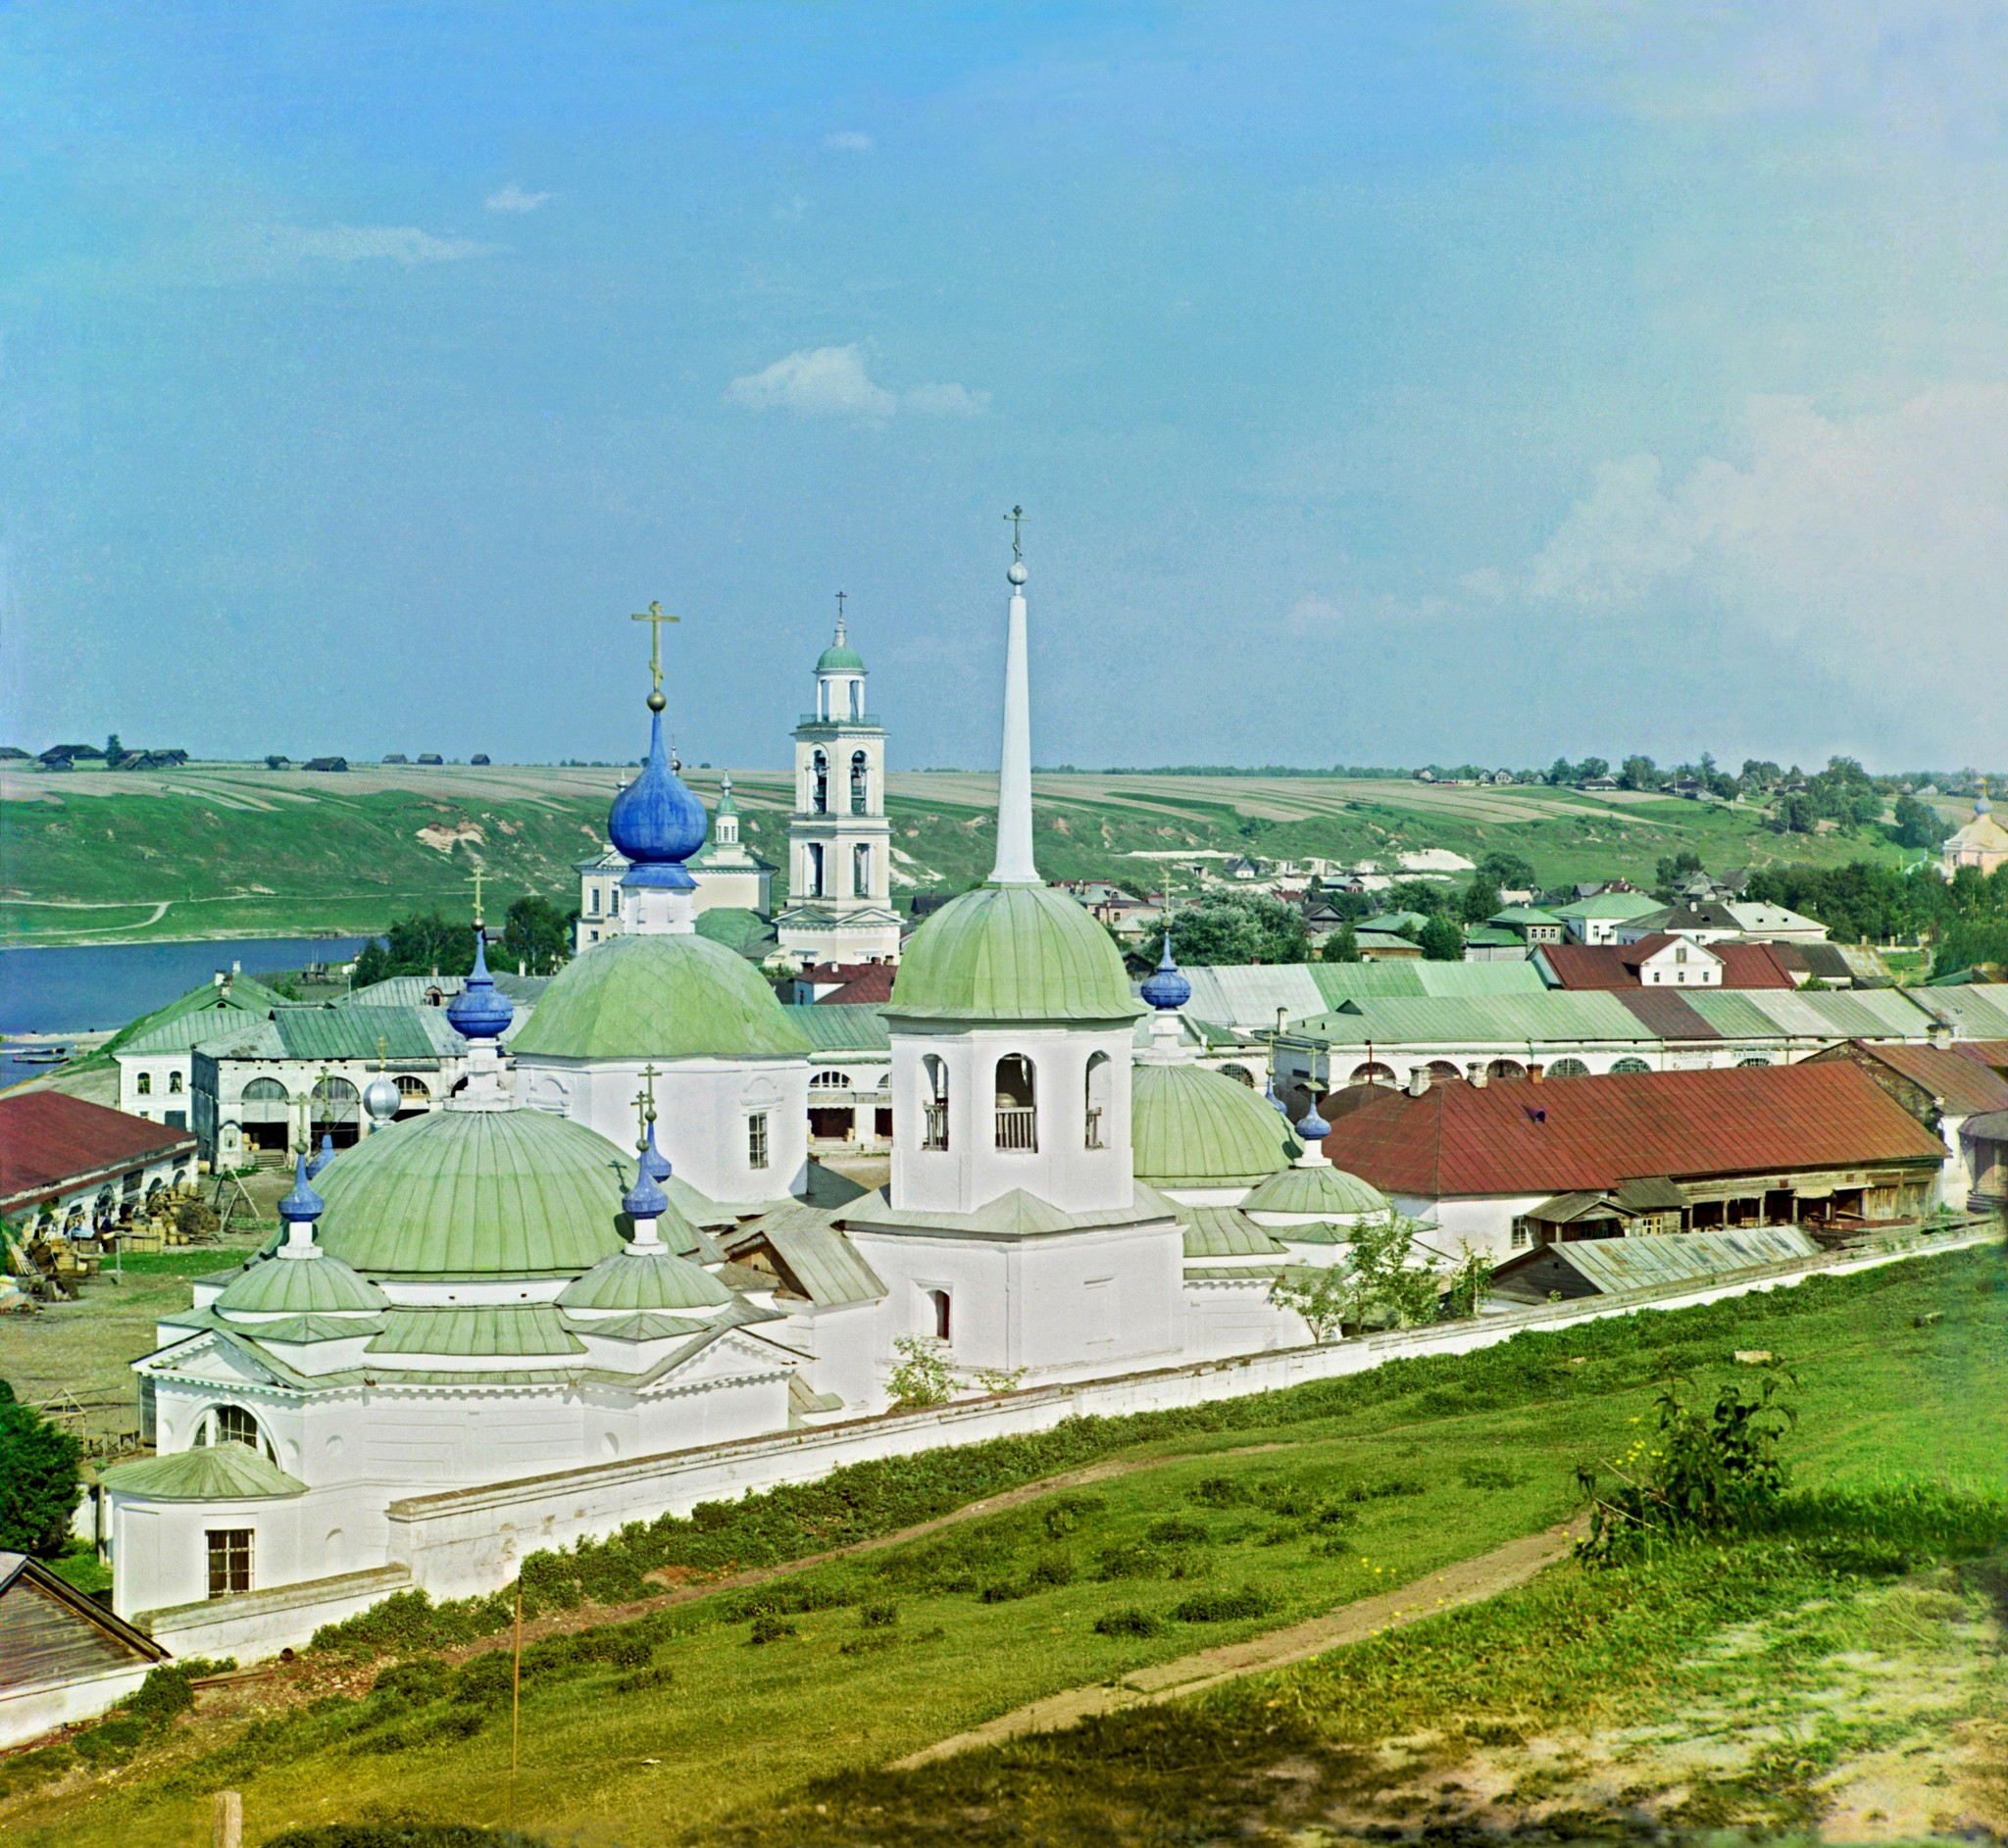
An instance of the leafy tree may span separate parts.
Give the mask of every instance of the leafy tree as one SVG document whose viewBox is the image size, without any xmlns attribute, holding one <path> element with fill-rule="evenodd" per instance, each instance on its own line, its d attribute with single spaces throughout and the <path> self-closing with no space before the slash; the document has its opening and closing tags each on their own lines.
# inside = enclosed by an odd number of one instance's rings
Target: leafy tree
<svg viewBox="0 0 2008 1848">
<path fill-rule="evenodd" d="M 114 731 L 108 735 L 103 755 L 108 768 L 115 768 L 126 755 L 119 734 Z"/>
<path fill-rule="evenodd" d="M 1494 1267 L 1490 1258 L 1481 1249 L 1473 1246 L 1468 1241 L 1461 1244 L 1459 1260 L 1451 1274 L 1448 1291 L 1442 1299 L 1441 1312 L 1446 1319 L 1473 1319 L 1479 1314 L 1479 1305 L 1490 1289 Z"/>
<path fill-rule="evenodd" d="M 1586 757 L 1576 766 L 1576 777 L 1579 783 L 1605 776 L 1609 772 L 1609 765 L 1607 761 L 1596 757 Z"/>
<path fill-rule="evenodd" d="M 1502 901 L 1498 883 L 1485 877 L 1481 873 L 1475 875 L 1461 896 L 1460 912 L 1465 924 L 1480 924 L 1501 910 Z"/>
<path fill-rule="evenodd" d="M 1421 946 L 1425 960 L 1458 962 L 1463 960 L 1465 948 L 1464 932 L 1456 924 L 1447 918 L 1438 917 L 1429 920 L 1418 933 L 1417 940 Z"/>
<path fill-rule="evenodd" d="M 1413 878 L 1396 882 L 1385 894 L 1387 910 L 1411 910 L 1428 918 L 1447 913 L 1451 903 L 1448 888 L 1438 880 Z"/>
<path fill-rule="evenodd" d="M 1547 773 L 1547 778 L 1550 783 L 1557 786 L 1564 786 L 1574 783 L 1578 778 L 1578 773 L 1565 757 L 1558 757 Z"/>
<path fill-rule="evenodd" d="M 1309 939 L 1301 911 L 1280 900 L 1261 894 L 1209 895 L 1178 913 L 1171 923 L 1176 960 L 1187 966 L 1249 964 L 1294 964 L 1309 961 Z M 1162 953 L 1164 925 L 1160 924 L 1146 938 L 1138 954 L 1154 966 Z"/>
<path fill-rule="evenodd" d="M 1352 1294 L 1344 1267 L 1332 1266 L 1285 1271 L 1273 1281 L 1268 1298 L 1272 1305 L 1296 1311 L 1309 1327 L 1315 1344 L 1325 1344 L 1342 1331 Z"/>
<path fill-rule="evenodd" d="M 1477 870 L 1480 876 L 1487 878 L 1496 886 L 1508 889 L 1536 889 L 1538 884 L 1535 869 L 1531 862 L 1519 855 L 1495 850 L 1482 855 L 1478 862 Z"/>
<path fill-rule="evenodd" d="M 1893 839 L 1899 846 L 1930 851 L 1938 848 L 1952 830 L 1951 825 L 1935 809 L 1908 794 L 1899 794 L 1894 806 Z"/>
<path fill-rule="evenodd" d="M 1777 763 L 1766 760 L 1745 760 L 1737 779 L 1739 787 L 1744 793 L 1755 794 L 1776 786 L 1782 778 L 1783 774 Z"/>
<path fill-rule="evenodd" d="M 1672 856 L 1662 856 L 1657 860 L 1655 892 L 1668 898 L 1689 877 L 1704 871 L 1700 856 L 1692 850 L 1683 849 Z"/>
<path fill-rule="evenodd" d="M 1809 795 L 1794 792 L 1782 796 L 1776 805 L 1769 825 L 1776 831 L 1782 833 L 1811 833 L 1816 831 L 1817 818 Z"/>
<path fill-rule="evenodd" d="M 1982 965 L 2008 965 L 2008 917 L 1958 919 L 1949 925 L 1933 953 L 1933 974 L 1942 974 Z"/>
<path fill-rule="evenodd" d="M 357 987 L 397 975 L 437 974 L 463 975 L 471 972 L 475 953 L 471 924 L 448 920 L 435 913 L 394 921 L 383 938 L 367 943 L 356 959 L 354 981 Z"/>
<path fill-rule="evenodd" d="M 1632 790 L 1651 790 L 1661 787 L 1661 777 L 1651 757 L 1635 755 L 1625 759 L 1617 779 L 1622 787 Z"/>
<path fill-rule="evenodd" d="M 934 1337 L 908 1335 L 895 1338 L 894 1346 L 901 1359 L 889 1376 L 888 1386 L 896 1407 L 917 1408 L 946 1403 L 958 1383 L 957 1374 L 947 1358 L 945 1346 Z"/>
<path fill-rule="evenodd" d="M 1319 950 L 1319 960 L 1328 963 L 1358 963 L 1363 960 L 1352 922 L 1347 919 L 1327 934 Z"/>
<path fill-rule="evenodd" d="M 61 1555 L 69 1541 L 71 1522 L 80 1495 L 79 1464 L 80 1447 L 76 1438 L 28 1406 L 18 1403 L 11 1384 L 0 1378 L 0 1547 L 50 1559 Z"/>
<path fill-rule="evenodd" d="M 547 899 L 531 895 L 515 900 L 508 909 L 500 948 L 504 963 L 520 963 L 529 974 L 538 974 L 554 973 L 570 953 L 572 923 L 577 914 L 568 914 Z"/>
</svg>

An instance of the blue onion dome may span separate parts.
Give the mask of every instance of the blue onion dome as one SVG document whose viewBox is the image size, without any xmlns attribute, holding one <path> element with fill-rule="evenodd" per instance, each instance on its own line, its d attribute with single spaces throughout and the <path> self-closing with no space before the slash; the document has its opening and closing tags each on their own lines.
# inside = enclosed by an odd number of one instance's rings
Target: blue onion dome
<svg viewBox="0 0 2008 1848">
<path fill-rule="evenodd" d="M 468 1040 L 498 1038 L 509 1026 L 513 1018 L 512 1004 L 497 990 L 485 964 L 485 938 L 478 924 L 475 927 L 476 949 L 474 968 L 461 992 L 449 1003 L 445 1013 L 452 1027 Z"/>
<path fill-rule="evenodd" d="M 1986 792 L 1985 785 L 1983 784 L 1975 800 L 1974 811 L 1977 818 L 1991 813 L 1993 806 Z"/>
<path fill-rule="evenodd" d="M 1282 1099 L 1279 1097 L 1274 1088 L 1274 1076 L 1271 1073 L 1265 1083 L 1264 1097 L 1269 1105 L 1288 1122 L 1288 1108 Z"/>
<path fill-rule="evenodd" d="M 1173 959 L 1171 933 L 1168 927 L 1165 936 L 1162 956 L 1156 971 L 1140 987 L 1141 998 L 1151 1007 L 1161 1012 L 1175 1011 L 1189 1001 L 1192 992 L 1190 982 L 1178 969 Z"/>
<path fill-rule="evenodd" d="M 316 1177 L 334 1158 L 336 1152 L 332 1142 L 331 1133 L 324 1132 L 320 1149 L 311 1163 L 307 1164 L 305 1172 L 309 1179 Z"/>
<path fill-rule="evenodd" d="M 639 1164 L 640 1172 L 658 1186 L 672 1175 L 672 1163 L 662 1154 L 657 1144 L 654 1118 L 650 1117 L 647 1123 L 645 1139 L 640 1154 Z"/>
<path fill-rule="evenodd" d="M 695 884 L 680 864 L 703 845 L 708 825 L 703 806 L 675 773 L 664 742 L 661 712 L 652 713 L 650 752 L 640 774 L 619 791 L 609 813 L 608 832 L 613 845 L 631 863 L 624 884 L 690 890 Z"/>
<path fill-rule="evenodd" d="M 304 1150 L 296 1153 L 296 1176 L 293 1188 L 279 1201 L 278 1210 L 281 1219 L 288 1222 L 303 1221 L 311 1222 L 319 1218 L 325 1210 L 325 1199 L 311 1186 Z"/>
<path fill-rule="evenodd" d="M 1321 1116 L 1314 1098 L 1303 1117 L 1294 1125 L 1295 1132 L 1300 1139 L 1307 1143 L 1322 1141 L 1330 1132 L 1331 1125 Z"/>
<path fill-rule="evenodd" d="M 644 1161 L 639 1167 L 635 1182 L 623 1196 L 622 1207 L 632 1221 L 652 1221 L 660 1219 L 669 1208 L 668 1196 L 650 1174 Z"/>
</svg>

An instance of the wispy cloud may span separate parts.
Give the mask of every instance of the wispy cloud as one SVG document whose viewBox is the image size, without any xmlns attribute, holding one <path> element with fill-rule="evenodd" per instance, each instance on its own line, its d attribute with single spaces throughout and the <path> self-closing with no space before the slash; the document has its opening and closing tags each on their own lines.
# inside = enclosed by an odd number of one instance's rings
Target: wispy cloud
<svg viewBox="0 0 2008 1848">
<path fill-rule="evenodd" d="M 485 208 L 491 212 L 521 214 L 533 212 L 557 195 L 549 191 L 527 192 L 515 181 L 511 180 L 484 200 Z"/>
<path fill-rule="evenodd" d="M 409 266 L 462 260 L 489 255 L 501 247 L 462 237 L 439 237 L 413 226 L 361 226 L 335 225 L 315 228 L 292 226 L 274 227 L 265 237 L 269 248 L 278 255 L 342 263 L 385 259 Z"/>
<path fill-rule="evenodd" d="M 847 418 L 881 424 L 901 411 L 922 416 L 976 416 L 986 407 L 990 396 L 952 382 L 924 383 L 896 393 L 870 378 L 859 344 L 799 350 L 758 372 L 732 379 L 726 393 L 729 401 L 757 411 L 785 410 L 798 416 Z"/>
<path fill-rule="evenodd" d="M 830 132 L 824 138 L 824 147 L 836 151 L 861 153 L 871 151 L 875 145 L 873 136 L 855 129 Z"/>
</svg>

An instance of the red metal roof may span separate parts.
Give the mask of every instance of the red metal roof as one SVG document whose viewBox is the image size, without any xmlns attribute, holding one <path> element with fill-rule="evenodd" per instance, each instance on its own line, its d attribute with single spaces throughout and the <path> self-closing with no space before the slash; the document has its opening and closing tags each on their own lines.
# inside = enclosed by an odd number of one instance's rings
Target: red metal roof
<svg viewBox="0 0 2008 1848">
<path fill-rule="evenodd" d="M 1434 1085 L 1420 1098 L 1389 1090 L 1334 1119 L 1324 1148 L 1329 1160 L 1384 1190 L 1428 1198 L 1553 1193 L 1613 1187 L 1623 1179 L 1662 1175 L 1684 1177 L 1855 1166 L 1891 1161 L 1943 1161 L 1945 1147 L 1853 1064 L 1809 1065 L 1596 1076 L 1556 1083 L 1501 1082 Z"/>
<path fill-rule="evenodd" d="M 197 1141 L 187 1132 L 50 1089 L 0 1097 L 0 1208 L 15 1210 L 98 1178 L 121 1174 L 178 1153 L 194 1154 Z"/>
<path fill-rule="evenodd" d="M 1565 943 L 1542 946 L 1542 952 L 1559 987 L 1572 990 L 1615 990 L 1641 986 L 1640 963 L 1675 940 L 1663 932 L 1627 945 L 1591 945 Z M 1721 988 L 1793 989 L 1797 983 L 1772 944 L 1723 940 L 1705 946 L 1723 963 Z"/>
<path fill-rule="evenodd" d="M 1958 1040 L 1947 1049 L 1958 1055 L 1998 1071 L 2008 1070 L 2008 1040 Z"/>
<path fill-rule="evenodd" d="M 818 1005 L 882 1005 L 890 1000 L 896 968 L 891 964 L 850 965 L 845 972 L 848 977 L 839 988 L 818 997 Z M 826 978 L 821 969 L 805 972 L 807 977 L 820 982 Z"/>
<path fill-rule="evenodd" d="M 1967 1116 L 2008 1109 L 2008 1082 L 1986 1065 L 1951 1050 L 1901 1042 L 1856 1041 L 1859 1049 L 1927 1089 L 1953 1116 Z"/>
</svg>

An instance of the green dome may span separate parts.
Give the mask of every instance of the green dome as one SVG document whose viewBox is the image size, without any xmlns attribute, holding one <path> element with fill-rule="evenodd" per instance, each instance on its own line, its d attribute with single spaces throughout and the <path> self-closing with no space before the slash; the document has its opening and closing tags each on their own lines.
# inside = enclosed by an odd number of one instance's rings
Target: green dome
<svg viewBox="0 0 2008 1848">
<path fill-rule="evenodd" d="M 1244 1211 L 1325 1216 L 1377 1214 L 1389 1206 L 1386 1197 L 1365 1180 L 1329 1164 L 1290 1168 L 1261 1184 L 1242 1204 Z"/>
<path fill-rule="evenodd" d="M 326 1206 L 317 1229 L 323 1249 L 363 1273 L 446 1275 L 510 1274 L 581 1272 L 624 1248 L 618 1220 L 622 1190 L 631 1174 L 615 1146 L 580 1124 L 534 1110 L 465 1110 L 449 1108 L 375 1132 L 350 1149 L 319 1178 Z"/>
<path fill-rule="evenodd" d="M 897 971 L 887 1015 L 948 1020 L 1128 1022 L 1144 1011 L 1133 998 L 1122 957 L 1109 933 L 1071 895 L 1036 885 L 986 885 L 960 896 L 926 921 L 908 942 Z"/>
<path fill-rule="evenodd" d="M 293 1315 L 373 1313 L 386 1308 L 384 1295 L 346 1264 L 324 1253 L 316 1258 L 290 1259 L 279 1255 L 246 1268 L 218 1297 L 212 1307 L 220 1311 Z"/>
<path fill-rule="evenodd" d="M 1142 1064 L 1132 1070 L 1131 1129 L 1135 1177 L 1158 1188 L 1250 1187 L 1286 1171 L 1298 1147 L 1280 1116 L 1262 1097 L 1233 1078 L 1192 1064 Z"/>
<path fill-rule="evenodd" d="M 846 642 L 839 641 L 825 650 L 819 658 L 815 670 L 818 674 L 849 673 L 860 674 L 865 673 L 865 666 L 860 655 Z"/>
<path fill-rule="evenodd" d="M 617 935 L 587 949 L 553 978 L 510 1046 L 518 1058 L 541 1055 L 582 1059 L 714 1057 L 792 1057 L 809 1053 L 809 1041 L 789 1020 L 759 971 L 727 946 L 692 932 Z"/>
<path fill-rule="evenodd" d="M 731 1292 L 712 1274 L 686 1259 L 667 1254 L 630 1254 L 626 1251 L 604 1260 L 563 1291 L 558 1300 L 563 1309 L 640 1312 L 671 1312 L 723 1305 L 732 1300 Z"/>
</svg>

